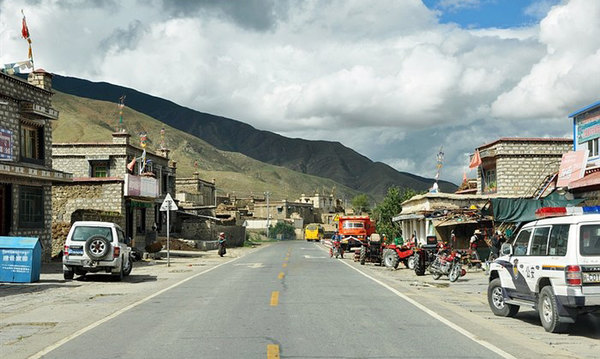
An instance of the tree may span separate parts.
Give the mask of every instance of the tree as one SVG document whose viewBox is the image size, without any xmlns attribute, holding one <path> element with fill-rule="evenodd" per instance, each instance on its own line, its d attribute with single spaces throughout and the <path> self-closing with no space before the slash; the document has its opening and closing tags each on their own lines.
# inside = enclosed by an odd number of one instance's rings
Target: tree
<svg viewBox="0 0 600 359">
<path fill-rule="evenodd" d="M 352 207 L 355 213 L 359 214 L 364 212 L 368 212 L 370 208 L 368 196 L 365 194 L 361 194 L 354 197 L 351 202 Z"/>
<path fill-rule="evenodd" d="M 418 194 L 417 192 L 409 188 L 405 188 L 401 189 L 395 186 L 389 188 L 384 200 L 376 206 L 373 211 L 374 217 L 376 221 L 376 229 L 378 234 L 385 234 L 390 240 L 401 235 L 401 229 L 392 222 L 393 217 L 397 216 L 402 210 L 402 202 L 407 200 Z"/>
<path fill-rule="evenodd" d="M 282 222 L 277 222 L 275 226 L 269 230 L 269 236 L 272 238 L 277 238 L 278 235 L 281 235 L 281 239 L 286 240 L 296 239 L 295 238 L 295 231 L 294 226 L 288 223 Z"/>
</svg>

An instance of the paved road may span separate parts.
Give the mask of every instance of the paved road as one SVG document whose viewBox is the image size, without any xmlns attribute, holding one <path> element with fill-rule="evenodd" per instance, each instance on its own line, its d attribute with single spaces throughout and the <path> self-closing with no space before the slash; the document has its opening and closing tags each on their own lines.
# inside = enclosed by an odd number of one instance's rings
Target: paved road
<svg viewBox="0 0 600 359">
<path fill-rule="evenodd" d="M 148 300 L 92 328 L 48 353 L 44 358 L 65 358 L 78 356 L 88 358 L 279 358 L 428 358 L 452 357 L 495 358 L 499 355 L 422 311 L 391 290 L 364 276 L 338 260 L 330 259 L 319 245 L 295 241 L 275 244 L 191 278 L 183 283 Z"/>
</svg>

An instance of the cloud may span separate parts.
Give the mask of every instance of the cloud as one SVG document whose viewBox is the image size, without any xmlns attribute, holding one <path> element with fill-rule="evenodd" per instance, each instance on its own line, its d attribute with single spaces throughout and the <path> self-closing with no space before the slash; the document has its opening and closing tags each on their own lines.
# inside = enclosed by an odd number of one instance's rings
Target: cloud
<svg viewBox="0 0 600 359">
<path fill-rule="evenodd" d="M 435 176 L 435 154 L 441 145 L 447 155 L 441 178 L 461 182 L 465 155 L 484 143 L 506 136 L 553 137 L 569 135 L 568 113 L 597 100 L 600 92 L 600 24 L 600 4 L 594 1 L 572 0 L 549 8 L 539 1 L 527 9 L 528 14 L 537 14 L 542 21 L 531 26 L 509 29 L 463 29 L 456 25 L 438 23 L 437 14 L 416 0 L 367 2 L 361 0 L 247 1 L 241 2 L 199 1 L 69 2 L 42 0 L 33 5 L 11 1 L 0 2 L 0 61 L 7 63 L 26 59 L 26 43 L 20 36 L 20 8 L 25 8 L 32 37 L 36 66 L 57 73 L 127 86 L 201 111 L 233 118 L 259 128 L 292 137 L 340 142 L 373 159 L 428 178 Z M 447 8 L 477 6 L 478 1 L 450 1 L 439 3 Z"/>
</svg>

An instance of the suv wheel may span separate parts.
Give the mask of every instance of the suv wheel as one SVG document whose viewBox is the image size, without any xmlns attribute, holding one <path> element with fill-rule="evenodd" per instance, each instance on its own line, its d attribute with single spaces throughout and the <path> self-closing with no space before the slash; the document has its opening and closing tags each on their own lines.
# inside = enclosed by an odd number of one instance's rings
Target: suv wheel
<svg viewBox="0 0 600 359">
<path fill-rule="evenodd" d="M 123 264 L 122 262 L 118 273 L 111 273 L 112 278 L 117 281 L 122 281 L 122 280 L 124 276 L 124 271 Z"/>
<path fill-rule="evenodd" d="M 133 262 L 131 257 L 129 257 L 126 264 L 124 269 L 123 270 L 123 274 L 124 276 L 128 276 L 131 272 L 133 267 Z"/>
<path fill-rule="evenodd" d="M 502 291 L 501 283 L 500 278 L 496 278 L 490 282 L 487 293 L 489 306 L 492 311 L 496 316 L 509 317 L 514 317 L 518 312 L 520 308 L 519 306 L 505 303 Z"/>
<path fill-rule="evenodd" d="M 85 243 L 85 250 L 87 254 L 91 259 L 98 260 L 102 259 L 109 254 L 111 245 L 108 239 L 103 236 L 97 235 L 89 238 Z"/>
<path fill-rule="evenodd" d="M 63 276 L 65 280 L 72 280 L 74 277 L 74 272 L 72 268 L 67 269 L 69 270 L 63 270 Z"/>
<path fill-rule="evenodd" d="M 565 323 L 561 322 L 558 313 L 558 305 L 556 297 L 554 294 L 551 286 L 546 286 L 541 290 L 538 305 L 538 311 L 542 325 L 547 332 L 556 333 L 563 332 L 568 329 L 570 323 Z"/>
</svg>

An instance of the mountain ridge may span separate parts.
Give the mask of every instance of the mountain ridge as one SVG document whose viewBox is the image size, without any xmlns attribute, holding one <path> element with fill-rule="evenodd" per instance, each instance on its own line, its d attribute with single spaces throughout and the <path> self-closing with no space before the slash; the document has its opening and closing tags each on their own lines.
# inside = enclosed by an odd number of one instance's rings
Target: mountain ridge
<svg viewBox="0 0 600 359">
<path fill-rule="evenodd" d="M 233 119 L 201 112 L 177 104 L 172 101 L 143 93 L 137 90 L 104 82 L 97 82 L 55 74 L 53 78 L 53 89 L 72 95 L 104 101 L 114 102 L 123 95 L 126 95 L 126 106 L 175 128 L 198 137 L 220 150 L 240 153 L 262 162 L 291 169 L 303 173 L 327 178 L 363 193 L 367 193 L 377 199 L 383 198 L 390 186 L 413 189 L 419 191 L 425 191 L 433 185 L 434 180 L 404 172 L 400 172 L 381 162 L 375 162 L 338 142 L 290 138 L 271 132 L 257 129 L 248 124 Z M 454 192 L 457 186 L 447 181 L 439 181 L 440 190 L 444 192 Z"/>
</svg>

